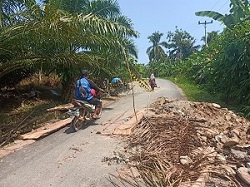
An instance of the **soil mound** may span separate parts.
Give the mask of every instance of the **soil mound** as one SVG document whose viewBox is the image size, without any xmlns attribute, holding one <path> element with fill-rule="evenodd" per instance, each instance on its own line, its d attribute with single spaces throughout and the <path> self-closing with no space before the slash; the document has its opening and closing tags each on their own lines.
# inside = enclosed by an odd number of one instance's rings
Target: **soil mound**
<svg viewBox="0 0 250 187">
<path fill-rule="evenodd" d="M 156 102 L 152 103 L 148 113 L 135 128 L 129 137 L 127 150 L 130 154 L 130 166 L 137 169 L 146 186 L 208 186 L 206 187 L 215 186 L 250 186 L 250 176 L 249 172 L 250 164 L 250 122 L 244 118 L 225 108 L 221 108 L 218 104 L 213 103 L 170 100 L 166 98 L 159 98 Z"/>
</svg>

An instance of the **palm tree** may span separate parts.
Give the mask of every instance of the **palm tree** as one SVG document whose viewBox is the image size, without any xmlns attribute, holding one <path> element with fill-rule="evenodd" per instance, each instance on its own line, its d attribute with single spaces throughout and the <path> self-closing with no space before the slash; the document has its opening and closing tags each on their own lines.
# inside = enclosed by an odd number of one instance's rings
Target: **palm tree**
<svg viewBox="0 0 250 187">
<path fill-rule="evenodd" d="M 1 0 L 0 3 L 0 27 L 4 27 L 2 26 L 10 24 L 11 20 L 10 15 L 17 11 L 18 8 L 19 10 L 22 6 L 22 2 L 24 1 L 10 0 Z"/>
<path fill-rule="evenodd" d="M 90 14 L 88 13 L 94 14 L 99 17 L 106 18 L 111 18 L 113 17 L 121 14 L 120 11 L 119 5 L 118 5 L 117 1 L 111 0 L 74 0 L 76 1 L 68 0 L 44 0 L 43 3 L 44 4 L 51 4 L 57 8 L 57 9 L 64 10 L 72 14 L 81 14 L 79 13 Z"/>
<path fill-rule="evenodd" d="M 166 56 L 166 55 L 162 47 L 165 47 L 165 42 L 160 42 L 161 38 L 163 35 L 163 33 L 159 33 L 159 31 L 155 32 L 152 35 L 148 37 L 150 43 L 151 41 L 153 45 L 148 48 L 146 52 L 148 54 L 149 58 L 150 61 L 154 61 L 156 62 L 160 60 L 165 58 Z"/>
<path fill-rule="evenodd" d="M 56 7 L 62 10 L 64 10 L 71 13 L 72 14 L 85 14 L 83 15 L 91 14 L 96 16 L 100 18 L 107 19 L 113 21 L 114 23 L 118 23 L 128 29 L 133 30 L 132 24 L 131 20 L 126 17 L 122 15 L 121 15 L 118 3 L 116 1 L 110 0 L 92 1 L 94 0 L 80 0 L 72 2 L 73 1 L 67 0 L 48 0 L 44 1 L 44 2 L 52 4 Z M 139 35 L 135 32 L 133 33 L 127 33 L 121 37 L 121 36 L 118 32 L 115 37 L 117 37 L 124 40 L 122 43 L 126 44 L 129 49 L 130 54 L 136 57 L 137 59 L 137 50 L 134 44 L 128 39 L 132 37 L 136 37 Z M 91 50 L 97 52 L 96 50 L 101 48 L 97 45 L 95 46 L 91 46 Z M 104 48 L 102 46 L 102 52 L 100 53 L 103 53 Z M 94 34 L 95 32 L 95 28 L 92 32 Z M 116 33 L 112 33 L 113 37 Z M 116 52 L 119 48 L 115 48 Z M 88 47 L 88 51 L 90 49 L 89 45 Z M 103 29 L 108 29 L 104 27 L 103 27 Z M 117 59 L 115 62 L 118 63 Z"/>
<path fill-rule="evenodd" d="M 16 12 L 21 12 L 26 11 L 31 9 L 31 7 L 36 5 L 36 1 L 34 0 L 1 0 L 0 3 L 0 27 L 17 24 L 26 20 L 27 19 L 23 14 L 19 14 Z"/>
<path fill-rule="evenodd" d="M 129 39 L 138 36 L 137 32 L 133 30 L 132 26 L 128 27 L 125 23 L 117 22 L 113 20 L 103 18 L 91 13 L 86 14 L 82 13 L 78 14 L 72 14 L 64 10 L 57 9 L 53 4 L 47 3 L 41 9 L 37 6 L 33 6 L 33 11 L 21 12 L 30 18 L 23 23 L 2 28 L 0 35 L 0 56 L 6 58 L 1 58 L 0 65 L 0 77 L 2 78 L 11 72 L 23 69 L 28 69 L 35 71 L 41 68 L 45 71 L 51 72 L 52 71 L 64 77 L 62 78 L 63 90 L 69 91 L 69 86 L 75 75 L 83 66 L 87 68 L 93 67 L 98 68 L 103 67 L 104 62 L 109 65 L 107 59 L 115 61 L 111 54 L 124 56 L 124 52 L 129 54 L 136 51 L 134 45 Z M 111 69 L 114 66 L 107 66 Z M 69 92 L 64 95 L 69 95 Z"/>
<path fill-rule="evenodd" d="M 247 19 L 248 20 L 250 20 L 250 11 L 249 6 L 250 8 L 250 4 L 249 0 L 229 0 L 231 1 L 230 5 L 231 9 L 230 10 L 230 14 L 226 14 L 224 15 L 220 13 L 213 11 L 203 11 L 195 12 L 195 15 L 198 16 L 202 16 L 211 18 L 220 22 L 224 24 L 226 27 L 231 28 L 235 26 L 237 24 Z"/>
<path fill-rule="evenodd" d="M 205 44 L 207 41 L 207 45 L 208 44 L 213 41 L 217 39 L 219 36 L 219 31 L 211 31 L 213 32 L 208 32 L 207 37 L 207 38 L 206 40 L 204 35 L 201 39 L 201 42 L 202 40 Z M 202 46 L 202 48 L 206 47 L 204 46 L 206 45 Z"/>
<path fill-rule="evenodd" d="M 195 40 L 188 32 L 184 31 L 181 29 L 176 28 L 176 29 L 175 33 L 171 32 L 168 32 L 167 37 L 167 41 L 165 45 L 165 47 L 169 49 L 169 57 L 174 60 L 179 59 L 183 59 L 189 56 L 194 52 L 198 50 L 200 47 L 199 45 L 195 46 Z"/>
</svg>

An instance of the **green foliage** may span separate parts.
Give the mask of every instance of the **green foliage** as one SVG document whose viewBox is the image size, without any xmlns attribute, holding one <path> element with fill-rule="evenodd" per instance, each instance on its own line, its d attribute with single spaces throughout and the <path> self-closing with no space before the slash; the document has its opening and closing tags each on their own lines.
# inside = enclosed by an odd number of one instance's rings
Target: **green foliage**
<svg viewBox="0 0 250 187">
<path fill-rule="evenodd" d="M 167 42 L 165 43 L 165 47 L 169 49 L 169 58 L 174 59 L 172 60 L 180 59 L 184 59 L 191 55 L 191 54 L 196 51 L 200 48 L 199 44 L 198 46 L 193 45 L 195 44 L 195 39 L 186 31 L 184 31 L 181 29 L 176 28 L 175 32 L 168 32 L 167 37 Z"/>
<path fill-rule="evenodd" d="M 211 42 L 212 41 L 216 40 L 219 36 L 219 31 L 211 31 L 213 32 L 208 32 L 207 35 L 207 40 L 204 35 L 201 40 L 202 41 L 204 42 L 204 46 L 203 44 L 202 48 L 208 47 L 205 45 L 207 41 L 207 45 L 209 45 Z"/>
<path fill-rule="evenodd" d="M 151 36 L 149 36 L 150 41 L 154 44 L 150 47 L 147 50 L 148 55 L 150 60 L 149 65 L 149 73 L 154 72 L 156 76 L 164 77 L 165 76 L 175 76 L 180 70 L 183 64 L 183 59 L 187 58 L 189 56 L 199 49 L 200 46 L 196 46 L 194 45 L 195 41 L 193 37 L 187 32 L 177 28 L 175 32 L 168 32 L 167 39 L 167 41 L 160 42 L 160 40 L 163 35 L 162 33 L 156 32 Z M 163 47 L 167 49 L 169 49 L 169 51 L 168 55 L 164 52 Z"/>
<path fill-rule="evenodd" d="M 188 58 L 185 62 L 185 67 L 183 67 L 183 71 L 180 73 L 183 73 L 189 76 L 199 84 L 207 84 L 208 82 L 213 80 L 212 78 L 210 81 L 209 76 L 213 73 L 213 69 L 211 66 L 212 62 L 216 59 L 219 49 L 217 48 L 221 46 L 216 44 L 218 44 L 216 41 L 209 46 L 211 47 L 207 47 L 202 50 L 203 51 L 197 52 L 195 53 Z"/>
<path fill-rule="evenodd" d="M 232 30 L 225 31 L 224 37 L 221 43 L 222 48 L 216 59 L 213 64 L 214 72 L 214 77 L 215 81 L 220 83 L 216 88 L 225 93 L 224 97 L 227 102 L 245 103 L 250 103 L 249 90 L 250 92 L 250 86 L 249 82 L 250 78 L 249 74 L 250 70 L 250 50 L 248 46 L 250 45 L 250 37 L 245 33 L 248 33 L 250 28 L 250 22 L 245 22 L 244 24 L 238 25 Z"/>
<path fill-rule="evenodd" d="M 247 0 L 230 0 L 230 14 L 226 14 L 224 15 L 220 13 L 213 11 L 200 11 L 195 13 L 195 15 L 200 16 L 209 17 L 215 20 L 219 21 L 229 28 L 231 28 L 231 29 L 236 25 L 241 23 L 246 20 L 250 20 L 250 8 L 249 10 L 250 2 Z"/>
<path fill-rule="evenodd" d="M 243 106 L 244 110 L 244 113 L 249 115 L 250 111 L 249 109 L 250 99 L 250 55 L 249 47 L 250 43 L 250 37 L 248 34 L 250 27 L 250 23 L 247 21 L 235 26 L 233 30 L 227 30 L 222 33 L 215 41 L 211 41 L 210 45 L 199 52 L 197 52 L 192 55 L 180 65 L 178 76 L 185 76 L 189 79 L 194 81 L 195 84 L 201 86 L 224 102 L 229 105 L 239 107 Z"/>
<path fill-rule="evenodd" d="M 249 33 L 250 27 L 250 16 L 249 1 L 243 0 L 238 1 L 234 0 L 231 0 L 231 7 L 229 15 L 222 15 L 222 14 L 210 11 L 203 11 L 195 14 L 201 16 L 207 16 L 217 20 L 221 21 L 228 26 L 222 33 L 213 32 L 208 36 L 209 46 L 203 47 L 199 52 L 192 42 L 192 37 L 187 33 L 177 29 L 175 33 L 169 32 L 167 37 L 168 41 L 166 42 L 164 47 L 171 49 L 168 57 L 163 59 L 150 61 L 149 66 L 150 71 L 156 72 L 159 77 L 175 77 L 175 80 L 181 79 L 182 87 L 188 95 L 192 95 L 188 99 L 207 101 L 214 101 L 213 97 L 217 98 L 218 102 L 223 103 L 242 111 L 247 115 L 250 116 L 250 48 L 250 37 Z M 194 47 L 190 52 L 185 51 L 189 50 Z M 188 88 L 184 87 L 188 84 Z"/>
<path fill-rule="evenodd" d="M 217 103 L 221 105 L 225 105 L 224 104 L 219 98 L 218 95 L 212 94 L 205 89 L 207 88 L 201 87 L 203 86 L 197 84 L 191 80 L 183 76 L 177 76 L 179 77 L 171 78 L 170 79 L 170 80 L 177 84 L 184 92 L 188 100 L 194 101 L 207 102 L 212 102 Z"/>
<path fill-rule="evenodd" d="M 119 6 L 115 1 L 78 1 L 73 3 L 67 0 L 61 1 L 54 0 L 48 1 L 44 1 L 44 7 L 39 7 L 33 0 L 22 2 L 23 9 L 19 9 L 19 12 L 14 11 L 7 15 L 10 19 L 12 13 L 18 14 L 21 18 L 16 22 L 8 22 L 9 24 L 1 28 L 0 37 L 0 76 L 1 80 L 8 79 L 13 76 L 12 72 L 17 72 L 23 70 L 30 70 L 32 74 L 42 70 L 45 73 L 54 73 L 62 77 L 62 84 L 66 86 L 78 75 L 79 69 L 86 68 L 91 70 L 97 73 L 101 71 L 106 72 L 112 72 L 114 66 L 120 66 L 125 60 L 125 56 L 137 56 L 137 50 L 132 40 L 133 38 L 138 36 L 138 33 L 133 29 L 131 21 L 124 16 L 120 15 Z M 134 63 L 130 61 L 127 63 Z"/>
<path fill-rule="evenodd" d="M 152 44 L 153 45 L 149 47 L 146 52 L 148 54 L 149 58 L 150 61 L 154 61 L 157 62 L 163 60 L 166 56 L 165 51 L 164 53 L 163 47 L 166 45 L 164 44 L 165 42 L 160 42 L 162 35 L 163 37 L 163 33 L 155 32 L 150 36 L 148 38 L 149 40 Z"/>
<path fill-rule="evenodd" d="M 148 65 L 136 63 L 134 66 L 134 70 L 135 74 L 138 78 L 144 78 L 148 77 L 149 74 L 148 69 Z"/>
</svg>

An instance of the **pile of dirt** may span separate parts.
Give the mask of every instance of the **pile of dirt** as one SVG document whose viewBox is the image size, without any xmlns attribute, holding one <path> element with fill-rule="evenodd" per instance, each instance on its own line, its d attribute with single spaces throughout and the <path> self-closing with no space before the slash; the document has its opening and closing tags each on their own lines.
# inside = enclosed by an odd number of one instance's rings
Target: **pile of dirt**
<svg viewBox="0 0 250 187">
<path fill-rule="evenodd" d="M 225 108 L 221 108 L 218 104 L 213 103 L 170 100 L 166 98 L 160 98 L 152 104 L 147 114 L 135 128 L 128 139 L 128 146 L 125 151 L 129 153 L 130 166 L 137 169 L 146 186 L 201 186 L 211 187 L 214 186 L 224 187 L 233 186 L 250 186 L 250 122 L 244 118 Z M 139 182 L 135 177 L 133 180 Z M 124 178 L 128 183 L 128 178 Z"/>
</svg>

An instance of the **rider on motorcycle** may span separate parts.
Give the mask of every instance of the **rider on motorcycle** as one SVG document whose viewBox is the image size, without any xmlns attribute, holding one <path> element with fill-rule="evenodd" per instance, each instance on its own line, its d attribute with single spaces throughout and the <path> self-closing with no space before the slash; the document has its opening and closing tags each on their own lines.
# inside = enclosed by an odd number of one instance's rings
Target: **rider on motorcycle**
<svg viewBox="0 0 250 187">
<path fill-rule="evenodd" d="M 87 94 L 85 98 L 80 97 L 79 84 L 78 82 L 76 83 L 75 96 L 77 100 L 81 100 L 86 101 L 90 104 L 94 105 L 95 106 L 95 110 L 93 116 L 91 116 L 95 119 L 99 118 L 100 111 L 102 107 L 102 102 L 96 97 L 94 97 L 93 92 L 94 94 L 93 90 L 90 89 L 94 89 L 97 93 L 101 91 L 104 92 L 104 90 L 103 90 L 96 85 L 93 81 L 89 79 L 89 71 L 87 70 L 83 70 L 82 72 L 82 76 L 79 81 L 80 81 L 80 85 L 85 89 L 86 93 Z"/>
</svg>

